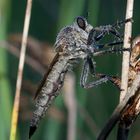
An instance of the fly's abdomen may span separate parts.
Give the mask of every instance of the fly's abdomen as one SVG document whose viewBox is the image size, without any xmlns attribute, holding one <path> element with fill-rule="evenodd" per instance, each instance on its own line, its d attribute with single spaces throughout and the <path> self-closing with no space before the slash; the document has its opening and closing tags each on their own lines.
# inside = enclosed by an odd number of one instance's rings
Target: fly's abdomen
<svg viewBox="0 0 140 140">
<path fill-rule="evenodd" d="M 68 66 L 67 59 L 65 59 L 59 58 L 52 67 L 51 71 L 49 73 L 46 77 L 43 84 L 40 85 L 42 85 L 36 99 L 36 110 L 34 111 L 30 126 L 30 136 L 32 136 L 32 135 L 36 129 L 40 120 L 41 120 L 46 113 L 49 107 L 52 103 L 53 101 L 57 96 L 59 91 L 63 85 L 65 75 L 68 69 Z"/>
<path fill-rule="evenodd" d="M 38 96 L 36 100 L 36 109 L 33 114 L 33 118 L 31 122 L 31 126 L 37 126 L 41 118 L 45 115 L 47 110 L 51 104 L 54 98 L 58 95 L 58 90 L 62 87 L 57 87 L 59 86 L 54 84 L 56 83 L 49 82 L 47 81 L 46 85 L 43 86 L 41 90 L 41 94 L 39 95 Z"/>
</svg>

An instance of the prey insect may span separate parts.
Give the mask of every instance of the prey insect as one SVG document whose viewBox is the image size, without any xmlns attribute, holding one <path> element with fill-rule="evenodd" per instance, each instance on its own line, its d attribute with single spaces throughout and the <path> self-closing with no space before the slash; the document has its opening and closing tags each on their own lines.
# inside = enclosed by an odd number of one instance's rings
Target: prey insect
<svg viewBox="0 0 140 140">
<path fill-rule="evenodd" d="M 117 22 L 117 23 L 113 25 L 109 25 L 101 26 L 93 28 L 93 26 L 89 24 L 88 23 L 86 19 L 82 17 L 77 17 L 73 24 L 68 26 L 67 26 L 60 31 L 56 39 L 55 48 L 56 46 L 56 53 L 57 53 L 52 62 L 39 87 L 37 91 L 35 96 L 36 102 L 36 110 L 34 111 L 32 119 L 30 125 L 29 138 L 32 138 L 31 137 L 37 128 L 40 121 L 46 113 L 49 107 L 55 98 L 58 96 L 59 92 L 63 85 L 65 76 L 67 72 L 71 69 L 75 63 L 81 59 L 84 60 L 83 68 L 80 81 L 80 85 L 84 88 L 90 88 L 96 86 L 105 82 L 110 81 L 114 83 L 114 79 L 115 77 L 104 74 L 99 74 L 95 73 L 95 65 L 94 56 L 102 55 L 108 53 L 120 52 L 129 50 L 125 49 L 114 47 L 115 46 L 121 44 L 122 44 L 122 37 L 118 31 L 117 30 L 118 27 L 132 20 L 128 19 L 123 21 Z M 116 39 L 117 37 L 117 41 L 106 44 L 99 44 L 99 42 L 106 34 L 112 34 Z M 90 72 L 94 78 L 98 79 L 90 83 L 87 83 L 87 79 Z M 101 49 L 108 45 L 108 49 L 104 50 Z"/>
</svg>

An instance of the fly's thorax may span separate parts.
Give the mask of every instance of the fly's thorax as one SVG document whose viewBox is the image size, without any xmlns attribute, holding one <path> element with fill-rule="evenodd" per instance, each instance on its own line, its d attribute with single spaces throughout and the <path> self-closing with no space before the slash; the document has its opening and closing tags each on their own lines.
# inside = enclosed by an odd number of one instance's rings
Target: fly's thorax
<svg viewBox="0 0 140 140">
<path fill-rule="evenodd" d="M 68 26 L 67 26 L 61 30 L 60 31 L 58 34 L 57 38 L 56 39 L 55 48 L 56 46 L 56 52 L 62 53 L 65 54 L 72 54 L 76 56 L 83 57 L 85 57 L 80 55 L 84 55 L 86 54 L 88 49 L 89 49 L 87 44 L 88 38 L 89 33 L 90 31 L 93 27 L 89 24 L 87 23 L 86 19 L 79 17 L 78 17 L 74 23 L 72 25 Z"/>
</svg>

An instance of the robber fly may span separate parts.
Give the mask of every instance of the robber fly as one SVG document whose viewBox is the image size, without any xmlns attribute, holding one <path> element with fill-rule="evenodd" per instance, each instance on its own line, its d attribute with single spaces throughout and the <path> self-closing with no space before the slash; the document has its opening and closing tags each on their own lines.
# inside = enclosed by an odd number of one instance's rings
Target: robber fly
<svg viewBox="0 0 140 140">
<path fill-rule="evenodd" d="M 117 30 L 118 27 L 130 21 L 130 19 L 128 19 L 124 21 L 117 22 L 116 24 L 112 25 L 101 26 L 93 28 L 93 26 L 89 24 L 88 23 L 86 19 L 82 17 L 77 17 L 73 24 L 65 27 L 58 33 L 56 40 L 55 46 L 56 54 L 51 64 L 40 85 L 37 91 L 35 96 L 36 102 L 36 110 L 34 111 L 32 119 L 30 125 L 29 138 L 32 136 L 38 126 L 38 125 L 40 121 L 46 113 L 46 112 L 54 99 L 58 96 L 59 92 L 63 85 L 65 76 L 67 72 L 71 69 L 75 63 L 81 59 L 84 60 L 83 68 L 80 81 L 80 85 L 84 88 L 90 88 L 105 82 L 109 81 L 113 82 L 114 77 L 103 74 L 99 74 L 95 73 L 95 62 L 93 58 L 93 56 L 120 51 L 127 51 L 129 50 L 115 48 L 114 45 L 117 45 L 122 43 L 122 41 L 117 41 L 112 43 L 108 43 L 107 46 L 111 46 L 106 50 L 102 50 L 100 49 L 107 45 L 99 44 L 98 45 L 98 41 L 102 39 L 105 35 L 110 33 L 114 36 L 119 40 L 123 39 L 122 38 L 120 34 Z M 98 78 L 98 79 L 90 83 L 86 83 L 89 72 L 94 76 L 92 77 Z"/>
</svg>

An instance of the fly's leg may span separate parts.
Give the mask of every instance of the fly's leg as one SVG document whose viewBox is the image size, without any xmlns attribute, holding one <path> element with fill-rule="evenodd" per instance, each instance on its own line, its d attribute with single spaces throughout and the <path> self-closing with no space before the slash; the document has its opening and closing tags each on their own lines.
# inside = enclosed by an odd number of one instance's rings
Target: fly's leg
<svg viewBox="0 0 140 140">
<path fill-rule="evenodd" d="M 108 47 L 112 47 L 123 44 L 123 41 L 116 41 L 118 42 L 113 42 L 105 44 L 99 44 L 94 47 L 96 48 L 95 51 L 99 51 L 97 50 Z"/>
<path fill-rule="evenodd" d="M 96 69 L 94 67 L 95 63 L 94 60 L 93 62 L 91 58 L 86 59 L 88 60 L 90 72 L 94 77 L 101 79 L 106 77 L 108 80 L 116 86 L 117 86 L 118 89 L 121 90 L 121 81 L 119 77 L 115 76 L 111 76 L 104 74 L 99 73 L 95 73 L 95 70 L 92 70 L 93 68 Z"/>
<path fill-rule="evenodd" d="M 118 21 L 114 24 L 112 25 L 115 29 L 117 27 L 118 28 L 128 22 L 133 22 L 132 18 L 129 18 L 124 20 Z"/>
<path fill-rule="evenodd" d="M 94 42 L 101 40 L 105 35 L 111 33 L 116 36 L 119 40 L 122 40 L 122 37 L 117 30 L 110 25 L 105 25 L 107 26 L 102 26 L 94 28 L 90 31 L 88 38 L 87 45 L 91 45 L 93 43 L 94 45 Z"/>
<path fill-rule="evenodd" d="M 97 36 L 96 36 L 95 40 L 98 41 L 104 37 L 107 33 L 110 33 L 117 37 L 119 40 L 122 39 L 122 35 L 120 35 L 120 34 L 117 30 L 116 28 L 120 28 L 120 26 L 121 26 L 128 22 L 132 22 L 132 19 L 130 18 L 122 21 L 117 21 L 115 24 L 111 25 L 102 26 L 95 28 L 95 32 L 96 31 L 102 32 Z"/>
<path fill-rule="evenodd" d="M 97 46 L 95 45 L 97 41 L 101 40 L 106 34 L 111 32 L 112 34 L 112 32 L 116 34 L 114 35 L 120 40 L 122 40 L 122 37 L 116 29 L 112 29 L 111 26 L 112 25 L 108 25 L 103 27 L 98 27 L 91 30 L 88 37 L 87 44 L 88 45 L 92 45 L 97 49 L 99 49 L 95 47 Z M 97 35 L 96 35 L 99 31 L 100 33 Z M 105 45 L 101 46 L 99 47 L 105 47 L 103 46 Z M 123 42 L 121 41 L 120 41 L 118 42 Z M 113 30 L 115 31 L 110 31 Z M 104 29 L 105 28 L 107 29 Z"/>
<path fill-rule="evenodd" d="M 112 83 L 118 87 L 120 90 L 120 79 L 114 76 L 109 76 L 105 74 L 98 74 L 100 73 L 96 74 L 95 71 L 95 65 L 91 59 L 92 58 L 89 58 L 85 59 L 82 72 L 80 80 L 80 85 L 84 88 L 89 88 L 99 85 L 108 81 L 112 82 Z M 90 71 L 91 73 L 93 76 L 93 77 L 98 78 L 98 79 L 92 82 L 88 83 L 87 82 L 86 84 L 87 80 L 88 77 Z"/>
<path fill-rule="evenodd" d="M 114 48 L 108 48 L 110 49 L 98 51 L 93 54 L 93 56 L 99 56 L 107 54 L 116 53 L 120 53 L 126 51 L 131 51 L 131 49 L 127 48 L 116 48 L 112 47 Z"/>
<path fill-rule="evenodd" d="M 89 72 L 93 74 L 94 76 L 95 74 L 95 61 L 94 63 L 90 57 L 87 57 L 84 61 L 83 67 L 80 79 L 80 85 L 84 88 L 88 87 L 87 86 L 86 82 L 89 74 Z"/>
<path fill-rule="evenodd" d="M 92 57 L 87 57 L 87 61 L 89 66 L 90 73 L 93 75 L 95 75 L 96 71 L 95 70 L 96 66 L 96 62 L 92 59 L 90 58 Z"/>
<path fill-rule="evenodd" d="M 123 21 L 120 21 L 112 25 L 108 25 L 104 26 L 96 27 L 91 30 L 88 37 L 88 43 L 86 44 L 90 45 L 94 42 L 92 41 L 98 41 L 102 39 L 105 35 L 110 33 L 114 35 L 116 37 L 118 38 L 116 39 L 122 40 L 122 35 L 120 35 L 120 34 L 117 30 L 116 28 L 118 28 L 128 22 L 130 22 L 133 20 L 131 19 L 127 19 Z"/>
<path fill-rule="evenodd" d="M 97 32 L 99 30 L 100 34 L 94 38 L 96 39 L 94 40 L 98 41 L 102 39 L 105 35 L 110 33 L 114 35 L 116 37 L 118 38 L 116 39 L 122 40 L 122 35 L 117 31 L 118 30 L 114 28 L 110 25 L 105 25 L 107 26 L 96 27 L 99 28 L 99 29 L 97 29 Z M 95 30 L 96 30 L 96 29 L 95 29 Z"/>
<path fill-rule="evenodd" d="M 125 51 L 129 51 L 130 53 L 131 49 L 132 48 L 125 48 L 119 47 L 115 47 L 115 45 L 118 45 L 122 43 L 123 42 L 116 42 L 107 44 L 101 45 L 103 44 L 100 45 L 99 43 L 98 48 L 101 48 L 97 50 L 93 53 L 93 56 L 97 56 L 106 54 L 115 53 L 121 53 Z M 104 47 L 104 46 L 109 47 L 105 50 L 99 50 Z"/>
</svg>

